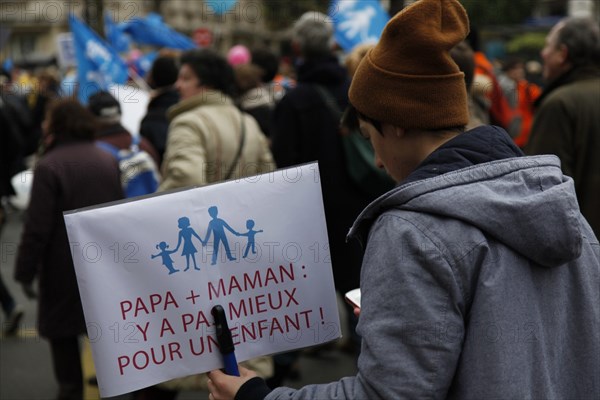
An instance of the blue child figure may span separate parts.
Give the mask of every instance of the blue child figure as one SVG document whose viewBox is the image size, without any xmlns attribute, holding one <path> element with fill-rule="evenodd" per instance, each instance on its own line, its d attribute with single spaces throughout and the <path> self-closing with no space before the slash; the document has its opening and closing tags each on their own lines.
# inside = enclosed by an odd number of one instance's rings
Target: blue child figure
<svg viewBox="0 0 600 400">
<path fill-rule="evenodd" d="M 169 255 L 173 253 L 177 250 L 167 250 L 170 246 L 165 242 L 163 241 L 156 245 L 156 248 L 162 251 L 155 255 L 151 255 L 152 260 L 153 259 L 160 256 L 162 260 L 163 265 L 169 270 L 169 275 L 180 271 L 173 266 L 173 261 Z"/>
<path fill-rule="evenodd" d="M 213 248 L 212 260 L 211 265 L 215 265 L 216 263 L 220 243 L 222 242 L 226 252 L 227 257 L 229 261 L 234 261 L 235 259 L 231 254 L 227 238 L 225 232 L 225 228 L 238 237 L 240 235 L 223 220 L 217 217 L 218 213 L 218 209 L 216 206 L 212 206 L 207 210 L 212 219 L 209 223 L 205 242 L 208 243 L 211 233 L 214 233 Z"/>
<path fill-rule="evenodd" d="M 186 268 L 183 270 L 186 271 L 190 268 L 190 256 L 192 260 L 194 265 L 194 269 L 199 270 L 201 269 L 197 265 L 195 257 L 195 253 L 197 253 L 197 249 L 192 242 L 192 236 L 196 237 L 204 246 L 205 244 L 200 237 L 194 230 L 190 225 L 189 217 L 182 217 L 178 219 L 178 227 L 180 228 L 178 242 L 176 247 L 174 251 L 178 250 L 183 240 L 183 249 L 181 255 L 185 255 L 186 259 Z"/>
<path fill-rule="evenodd" d="M 250 249 L 252 250 L 252 254 L 256 254 L 255 245 L 255 237 L 257 233 L 263 232 L 263 230 L 253 230 L 255 224 L 254 220 L 250 219 L 246 221 L 246 226 L 249 232 L 244 233 L 240 233 L 239 236 L 248 236 L 248 241 L 244 253 L 243 258 L 246 258 Z"/>
</svg>

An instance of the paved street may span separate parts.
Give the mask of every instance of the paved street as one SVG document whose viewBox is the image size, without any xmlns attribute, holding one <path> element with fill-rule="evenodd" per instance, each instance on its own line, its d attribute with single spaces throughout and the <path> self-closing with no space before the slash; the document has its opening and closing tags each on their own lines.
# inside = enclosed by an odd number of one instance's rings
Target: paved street
<svg viewBox="0 0 600 400">
<path fill-rule="evenodd" d="M 5 282 L 16 301 L 24 307 L 25 313 L 17 337 L 0 339 L 0 400 L 18 400 L 53 399 L 57 389 L 53 376 L 48 343 L 38 336 L 35 323 L 36 303 L 25 298 L 19 286 L 13 280 L 13 272 L 17 249 L 22 227 L 22 216 L 21 212 L 11 211 L 8 216 L 8 221 L 2 232 L 0 254 L 0 271 Z M 300 380 L 284 382 L 287 386 L 298 387 L 308 383 L 326 383 L 355 373 L 355 361 L 353 357 L 336 350 L 321 351 L 317 356 L 302 355 L 300 362 Z M 83 356 L 84 374 L 88 377 L 94 374 L 91 356 L 87 343 L 83 343 Z M 192 399 L 201 400 L 209 398 L 207 392 L 182 392 L 178 399 Z M 98 399 L 99 395 L 95 387 L 86 386 L 85 399 Z M 124 395 L 114 399 L 128 399 L 130 396 Z M 344 305 L 340 305 L 341 311 L 345 311 Z M 4 314 L 0 321 L 4 322 Z"/>
</svg>

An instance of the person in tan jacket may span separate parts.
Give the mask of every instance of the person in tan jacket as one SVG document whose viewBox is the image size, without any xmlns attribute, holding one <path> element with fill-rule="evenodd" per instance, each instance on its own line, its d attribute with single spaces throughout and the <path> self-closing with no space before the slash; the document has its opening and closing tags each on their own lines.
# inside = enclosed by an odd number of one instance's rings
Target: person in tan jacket
<svg viewBox="0 0 600 400">
<path fill-rule="evenodd" d="M 180 95 L 181 101 L 169 109 L 168 114 L 170 121 L 166 150 L 162 168 L 163 180 L 160 191 L 176 188 L 204 185 L 230 179 L 245 177 L 272 171 L 275 166 L 266 138 L 253 117 L 240 111 L 234 104 L 232 98 L 234 78 L 233 71 L 224 58 L 212 50 L 204 49 L 190 51 L 182 55 L 180 71 L 175 86 Z"/>
<path fill-rule="evenodd" d="M 180 96 L 180 101 L 168 110 L 169 129 L 162 167 L 163 180 L 158 191 L 204 185 L 232 179 L 238 179 L 268 172 L 275 170 L 275 164 L 266 138 L 255 119 L 248 114 L 242 113 L 235 105 L 232 99 L 234 80 L 233 70 L 224 58 L 212 50 L 202 49 L 188 51 L 181 56 L 179 74 L 175 86 Z M 207 390 L 207 374 L 198 374 L 169 381 L 134 393 L 133 399 L 175 399 L 180 390 Z M 249 360 L 243 363 L 263 377 L 270 377 L 273 372 L 272 358 L 266 356 Z"/>
</svg>

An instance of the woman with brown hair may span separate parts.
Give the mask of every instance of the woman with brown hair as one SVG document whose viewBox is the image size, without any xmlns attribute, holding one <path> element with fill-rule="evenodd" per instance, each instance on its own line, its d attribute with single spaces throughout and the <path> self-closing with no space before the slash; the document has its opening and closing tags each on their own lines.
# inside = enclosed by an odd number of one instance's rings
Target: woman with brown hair
<svg viewBox="0 0 600 400">
<path fill-rule="evenodd" d="M 38 304 L 38 329 L 41 336 L 49 340 L 54 371 L 59 387 L 58 399 L 83 399 L 83 385 L 78 336 L 87 332 L 70 249 L 62 212 L 120 199 L 123 197 L 119 176 L 119 169 L 113 157 L 94 144 L 94 116 L 75 100 L 61 100 L 50 105 L 43 123 L 43 133 L 44 151 L 35 169 L 30 202 L 17 258 L 15 279 L 22 284 L 25 294 L 30 298 L 35 297 L 37 291 L 33 289 L 33 281 L 37 276 L 39 293 Z M 83 256 L 80 247 L 73 245 L 73 257 Z"/>
</svg>

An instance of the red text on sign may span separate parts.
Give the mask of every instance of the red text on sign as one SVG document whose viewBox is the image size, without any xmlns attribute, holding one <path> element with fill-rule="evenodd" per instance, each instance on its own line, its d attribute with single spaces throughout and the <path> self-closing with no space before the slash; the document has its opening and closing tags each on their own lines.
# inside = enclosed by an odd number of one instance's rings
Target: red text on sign
<svg viewBox="0 0 600 400">
<path fill-rule="evenodd" d="M 120 306 L 123 321 L 132 316 L 129 314 L 133 312 L 133 317 L 138 317 L 138 315 L 143 314 L 147 315 L 155 312 L 158 310 L 166 311 L 170 308 L 177 308 L 179 307 L 173 295 L 170 291 L 167 291 L 165 295 L 157 294 L 151 294 L 145 302 L 143 298 L 139 297 L 134 301 L 127 300 L 121 301 Z"/>
<path fill-rule="evenodd" d="M 126 355 L 118 357 L 118 364 L 120 375 L 124 375 L 126 367 L 132 366 L 137 370 L 142 370 L 146 368 L 151 364 L 156 365 L 162 365 L 166 360 L 173 361 L 176 359 L 182 359 L 183 357 L 180 351 L 180 344 L 177 342 L 171 342 L 166 345 L 164 344 L 157 348 L 151 347 L 149 352 L 145 350 L 136 351 L 131 357 Z"/>
</svg>

